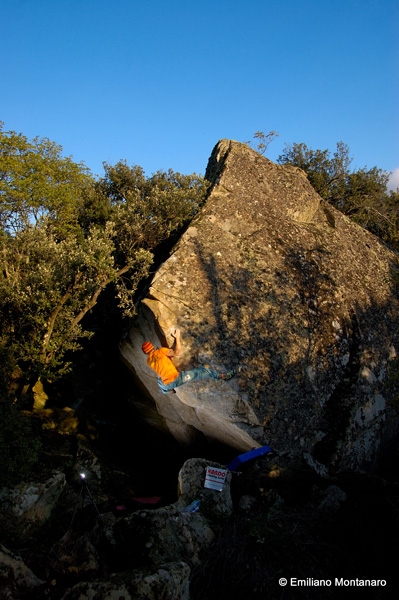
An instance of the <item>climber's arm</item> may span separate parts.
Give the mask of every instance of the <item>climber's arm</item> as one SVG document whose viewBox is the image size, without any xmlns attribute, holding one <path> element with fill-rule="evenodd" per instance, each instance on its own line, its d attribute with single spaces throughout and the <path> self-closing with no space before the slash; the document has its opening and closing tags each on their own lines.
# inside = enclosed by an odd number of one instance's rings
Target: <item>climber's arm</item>
<svg viewBox="0 0 399 600">
<path fill-rule="evenodd" d="M 181 344 L 180 331 L 179 329 L 175 329 L 175 331 L 172 335 L 175 339 L 174 343 L 172 348 L 170 349 L 169 350 L 167 355 L 170 357 L 176 356 L 180 356 L 181 354 Z"/>
</svg>

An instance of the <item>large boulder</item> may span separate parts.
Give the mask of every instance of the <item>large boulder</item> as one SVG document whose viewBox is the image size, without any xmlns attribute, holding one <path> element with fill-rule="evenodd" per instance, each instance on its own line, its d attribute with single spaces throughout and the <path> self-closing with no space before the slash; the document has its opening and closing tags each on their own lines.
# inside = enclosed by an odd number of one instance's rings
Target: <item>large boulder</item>
<svg viewBox="0 0 399 600">
<path fill-rule="evenodd" d="M 220 517 L 226 517 L 231 515 L 233 511 L 233 504 L 231 494 L 231 485 L 232 475 L 226 468 L 219 464 L 205 459 L 197 458 L 186 460 L 179 472 L 178 479 L 178 490 L 179 498 L 175 506 L 184 511 L 194 502 L 199 502 L 199 509 L 203 515 L 211 520 Z M 210 467 L 222 472 L 226 472 L 226 477 L 222 485 L 222 489 L 214 489 L 205 487 L 207 468 Z"/>
<path fill-rule="evenodd" d="M 44 482 L 35 482 L 21 483 L 13 488 L 2 488 L 0 491 L 0 501 L 2 505 L 2 513 L 0 519 L 0 523 L 6 527 L 8 522 L 12 522 L 17 532 L 23 536 L 30 534 L 39 529 L 50 517 L 54 508 L 57 504 L 66 483 L 65 475 L 61 472 L 55 472 L 52 476 Z"/>
<path fill-rule="evenodd" d="M 178 561 L 183 561 L 193 565 L 200 565 L 205 551 L 213 541 L 214 535 L 205 517 L 199 512 L 183 512 L 174 506 L 169 506 L 154 510 L 138 511 L 118 521 L 114 529 L 121 561 L 125 560 L 129 564 L 135 564 L 143 567 Z"/>
<path fill-rule="evenodd" d="M 243 451 L 268 443 L 278 453 L 286 452 L 303 457 L 323 475 L 339 469 L 366 468 L 377 455 L 382 442 L 397 432 L 398 414 L 391 402 L 387 376 L 390 359 L 395 358 L 398 345 L 398 298 L 391 271 L 397 269 L 397 256 L 378 239 L 322 200 L 299 168 L 276 165 L 244 144 L 223 139 L 212 152 L 206 174 L 212 185 L 207 202 L 181 238 L 169 259 L 158 269 L 132 329 L 121 345 L 121 355 L 156 406 L 168 430 L 183 443 L 191 443 L 197 432 Z M 147 339 L 158 345 L 172 345 L 171 333 L 176 326 L 182 329 L 183 352 L 177 363 L 179 370 L 209 364 L 218 371 L 234 367 L 239 370 L 237 377 L 227 382 L 211 380 L 186 384 L 167 396 L 159 392 L 156 375 L 148 368 L 140 345 Z"/>
</svg>

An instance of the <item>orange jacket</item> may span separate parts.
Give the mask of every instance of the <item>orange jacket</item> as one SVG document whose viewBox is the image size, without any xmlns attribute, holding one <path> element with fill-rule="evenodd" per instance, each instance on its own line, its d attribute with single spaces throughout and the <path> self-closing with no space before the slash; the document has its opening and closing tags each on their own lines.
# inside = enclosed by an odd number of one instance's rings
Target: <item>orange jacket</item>
<svg viewBox="0 0 399 600">
<path fill-rule="evenodd" d="M 171 360 L 168 355 L 169 349 L 169 348 L 163 347 L 154 350 L 148 355 L 147 364 L 156 372 L 161 379 L 164 384 L 167 385 L 172 382 L 178 377 L 179 373 Z"/>
</svg>

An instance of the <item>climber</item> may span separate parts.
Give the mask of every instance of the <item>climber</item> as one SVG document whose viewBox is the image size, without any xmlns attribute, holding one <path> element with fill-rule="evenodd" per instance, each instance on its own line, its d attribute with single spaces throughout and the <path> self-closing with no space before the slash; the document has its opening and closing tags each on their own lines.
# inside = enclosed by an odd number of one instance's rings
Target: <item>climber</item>
<svg viewBox="0 0 399 600">
<path fill-rule="evenodd" d="M 175 388 L 183 385 L 191 381 L 204 379 L 227 380 L 231 379 L 235 374 L 235 370 L 231 370 L 225 373 L 218 373 L 212 370 L 202 366 L 187 371 L 179 372 L 170 358 L 181 355 L 181 347 L 180 330 L 176 328 L 172 335 L 175 341 L 172 348 L 163 347 L 155 349 L 151 342 L 145 341 L 142 345 L 142 351 L 148 356 L 147 363 L 158 375 L 158 385 L 163 393 L 173 392 Z"/>
</svg>

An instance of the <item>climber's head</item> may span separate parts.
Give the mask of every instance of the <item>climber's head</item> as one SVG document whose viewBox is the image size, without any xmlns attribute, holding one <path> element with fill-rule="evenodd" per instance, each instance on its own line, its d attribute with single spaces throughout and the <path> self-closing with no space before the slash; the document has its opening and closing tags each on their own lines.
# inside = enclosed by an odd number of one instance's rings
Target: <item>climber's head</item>
<svg viewBox="0 0 399 600">
<path fill-rule="evenodd" d="M 154 350 L 154 347 L 152 343 L 148 341 L 147 341 L 142 344 L 142 351 L 146 354 L 148 354 Z"/>
</svg>

